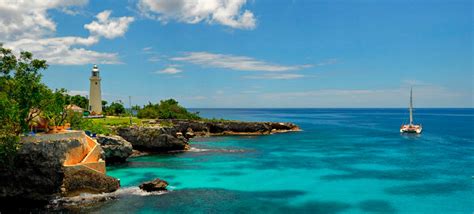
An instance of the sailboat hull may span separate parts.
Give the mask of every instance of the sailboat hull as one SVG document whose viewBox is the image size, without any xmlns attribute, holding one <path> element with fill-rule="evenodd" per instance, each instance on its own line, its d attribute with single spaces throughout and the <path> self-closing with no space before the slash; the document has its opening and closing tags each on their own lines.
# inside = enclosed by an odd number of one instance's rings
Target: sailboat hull
<svg viewBox="0 0 474 214">
<path fill-rule="evenodd" d="M 420 125 L 402 125 L 400 129 L 400 132 L 403 133 L 415 133 L 420 134 L 422 131 L 422 126 Z"/>
</svg>

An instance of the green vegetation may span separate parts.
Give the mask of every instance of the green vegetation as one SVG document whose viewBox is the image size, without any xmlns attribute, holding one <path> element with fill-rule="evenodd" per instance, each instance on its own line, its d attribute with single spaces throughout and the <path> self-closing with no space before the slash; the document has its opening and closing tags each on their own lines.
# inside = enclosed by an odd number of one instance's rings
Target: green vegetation
<svg viewBox="0 0 474 214">
<path fill-rule="evenodd" d="M 174 124 L 170 121 L 160 121 L 160 126 L 163 127 L 172 127 L 173 125 Z"/>
<path fill-rule="evenodd" d="M 46 104 L 43 107 L 41 114 L 44 117 L 48 120 L 50 125 L 55 126 L 61 126 L 65 124 L 66 122 L 68 111 L 65 110 L 66 102 L 66 92 L 63 88 L 59 90 L 54 91 L 56 92 L 46 91 L 45 94 L 45 99 L 42 101 Z"/>
<path fill-rule="evenodd" d="M 112 133 L 112 129 L 109 127 L 99 123 L 93 121 L 97 119 L 84 119 L 82 113 L 73 112 L 69 112 L 68 115 L 67 121 L 69 121 L 72 129 L 77 130 L 84 130 L 92 132 L 92 133 L 103 134 L 107 135 Z"/>
<path fill-rule="evenodd" d="M 128 117 L 117 117 L 107 116 L 109 117 L 101 118 L 90 119 L 94 124 L 110 126 L 126 126 L 130 125 L 130 118 Z M 141 120 L 135 117 L 132 117 L 132 123 L 140 125 L 141 124 Z"/>
<path fill-rule="evenodd" d="M 106 115 L 110 115 L 115 116 L 124 115 L 125 113 L 125 109 L 121 101 L 117 102 L 112 102 L 110 106 L 107 106 L 103 108 Z"/>
<path fill-rule="evenodd" d="M 180 106 L 176 100 L 172 99 L 163 100 L 158 104 L 154 104 L 150 103 L 142 108 L 143 109 L 138 110 L 137 116 L 138 118 L 157 119 L 187 119 L 198 120 L 202 118 L 196 113 L 192 113 L 188 111 L 184 107 Z"/>
<path fill-rule="evenodd" d="M 228 122 L 233 120 L 231 120 L 220 118 L 204 118 L 201 120 L 208 122 Z"/>
<path fill-rule="evenodd" d="M 81 114 L 76 113 L 71 115 L 68 119 L 71 124 L 71 128 L 77 130 L 84 130 L 89 131 L 93 133 L 102 134 L 108 135 L 113 133 L 113 128 L 116 127 L 130 126 L 130 117 L 118 117 L 110 116 L 102 118 L 94 118 L 88 119 L 82 118 Z M 136 117 L 132 117 L 132 123 L 135 124 L 141 125 L 142 121 Z"/>
<path fill-rule="evenodd" d="M 44 103 L 50 94 L 50 89 L 41 82 L 41 76 L 40 71 L 46 69 L 48 66 L 44 60 L 33 59 L 31 53 L 27 52 L 21 52 L 19 57 L 15 56 L 10 49 L 5 49 L 0 43 L 0 154 L 1 162 L 8 165 L 13 158 L 19 145 L 19 135 L 27 131 L 30 123 L 48 103 Z"/>
<path fill-rule="evenodd" d="M 86 97 L 79 95 L 75 95 L 73 96 L 66 94 L 66 104 L 68 105 L 70 104 L 75 105 L 79 107 L 84 109 L 88 109 L 89 101 Z"/>
</svg>

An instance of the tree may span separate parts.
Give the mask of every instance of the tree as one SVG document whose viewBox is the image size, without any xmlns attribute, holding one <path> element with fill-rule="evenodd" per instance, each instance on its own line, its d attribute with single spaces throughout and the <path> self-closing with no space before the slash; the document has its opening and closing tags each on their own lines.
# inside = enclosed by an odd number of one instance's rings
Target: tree
<svg viewBox="0 0 474 214">
<path fill-rule="evenodd" d="M 0 118 L 1 129 L 11 129 L 10 132 L 16 135 L 28 131 L 28 126 L 32 119 L 37 116 L 42 106 L 41 105 L 44 96 L 49 91 L 48 87 L 41 82 L 41 76 L 40 71 L 46 69 L 48 66 L 44 60 L 33 59 L 32 54 L 28 52 L 21 52 L 18 58 L 14 55 L 10 49 L 5 49 L 0 43 L 0 98 L 2 102 L 11 105 L 7 108 L 2 108 L 4 112 L 1 115 L 8 115 L 4 118 Z M 13 121 L 7 121 L 13 118 L 16 119 Z M 10 122 L 9 125 L 5 123 Z"/>
<path fill-rule="evenodd" d="M 72 96 L 66 94 L 66 104 L 72 104 L 80 107 L 86 110 L 88 109 L 89 101 L 86 97 L 80 95 L 76 95 Z"/>
<path fill-rule="evenodd" d="M 138 111 L 142 108 L 138 105 L 134 105 L 133 107 L 132 105 L 132 110 L 137 111 Z"/>
<path fill-rule="evenodd" d="M 150 103 L 142 108 L 142 109 L 138 111 L 137 117 L 141 118 L 164 119 L 195 119 L 193 120 L 201 119 L 197 113 L 191 113 L 185 108 L 179 105 L 177 101 L 173 99 L 166 100 L 162 100 L 159 104 L 154 104 Z"/>
<path fill-rule="evenodd" d="M 108 102 L 104 100 L 101 101 L 102 107 L 102 109 L 105 111 L 107 107 Z"/>
<path fill-rule="evenodd" d="M 44 117 L 45 116 L 48 120 L 50 125 L 55 126 L 59 126 L 63 125 L 66 121 L 68 112 L 66 108 L 67 100 L 66 90 L 64 89 L 60 89 L 53 92 L 45 93 L 45 95 L 43 101 L 43 107 L 42 112 Z"/>
<path fill-rule="evenodd" d="M 111 105 L 106 108 L 106 110 L 105 110 L 107 115 L 116 115 L 114 116 L 120 115 L 125 113 L 125 109 L 122 103 L 118 102 L 112 102 Z"/>
<path fill-rule="evenodd" d="M 19 57 L 15 56 L 10 49 L 3 48 L 3 44 L 0 44 L 0 165 L 10 167 L 19 145 L 19 135 L 28 131 L 28 124 L 38 115 L 42 108 L 41 104 L 45 94 L 50 90 L 41 82 L 41 76 L 40 71 L 48 67 L 45 60 L 33 59 L 32 53 L 26 52 L 21 52 Z"/>
</svg>

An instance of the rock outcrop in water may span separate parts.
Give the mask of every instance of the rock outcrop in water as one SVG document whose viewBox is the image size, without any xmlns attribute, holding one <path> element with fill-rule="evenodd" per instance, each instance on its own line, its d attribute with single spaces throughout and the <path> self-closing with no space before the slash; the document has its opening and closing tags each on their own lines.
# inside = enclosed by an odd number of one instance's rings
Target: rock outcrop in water
<svg viewBox="0 0 474 214">
<path fill-rule="evenodd" d="M 127 158 L 131 155 L 132 155 L 132 144 L 121 137 L 120 136 L 112 135 L 108 136 L 102 135 L 98 135 L 96 139 L 97 139 L 97 141 L 101 146 L 104 151 L 107 164 L 112 163 L 121 162 L 125 162 Z"/>
<path fill-rule="evenodd" d="M 26 141 L 22 140 L 22 145 L 15 158 L 13 165 L 8 167 L 4 166 L 0 166 L 0 201 L 30 201 L 27 203 L 43 203 L 55 197 L 60 196 L 74 195 L 84 192 L 94 193 L 111 192 L 119 188 L 119 181 L 116 179 L 95 171 L 85 172 L 75 167 L 68 167 L 64 166 L 68 153 L 72 150 L 80 149 L 83 144 L 80 138 L 73 137 L 69 138 L 65 137 L 51 140 L 31 141 Z"/>
<path fill-rule="evenodd" d="M 165 191 L 168 184 L 167 182 L 158 178 L 151 181 L 142 183 L 139 187 L 141 189 L 148 192 L 159 191 Z"/>
<path fill-rule="evenodd" d="M 189 148 L 188 139 L 197 136 L 239 135 L 262 135 L 300 130 L 299 127 L 292 123 L 262 122 L 219 121 L 175 120 L 158 120 L 149 122 L 148 126 L 121 127 L 116 130 L 117 134 L 132 144 L 134 149 L 141 151 L 162 152 L 181 150 L 185 150 Z M 158 124 L 173 124 L 168 127 L 162 127 Z"/>
<path fill-rule="evenodd" d="M 141 151 L 164 152 L 178 150 L 184 150 L 188 148 L 188 140 L 182 136 L 179 136 L 177 132 L 173 128 L 155 127 L 136 127 L 121 127 L 116 130 L 117 134 L 132 144 L 134 150 L 135 149 Z"/>
<path fill-rule="evenodd" d="M 231 121 L 205 121 L 183 120 L 158 120 L 158 122 L 163 122 L 163 121 L 174 124 L 173 128 L 178 132 L 184 133 L 187 137 L 188 135 L 195 136 L 207 136 L 230 135 L 262 135 L 285 132 L 294 131 L 300 131 L 299 127 L 292 123 L 266 122 L 253 122 Z"/>
</svg>

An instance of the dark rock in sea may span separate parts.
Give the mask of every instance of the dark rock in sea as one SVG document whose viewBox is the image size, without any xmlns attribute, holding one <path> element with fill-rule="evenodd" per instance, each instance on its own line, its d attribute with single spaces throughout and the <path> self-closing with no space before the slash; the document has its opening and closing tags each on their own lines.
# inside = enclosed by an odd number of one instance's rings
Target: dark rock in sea
<svg viewBox="0 0 474 214">
<path fill-rule="evenodd" d="M 176 132 L 187 133 L 184 135 L 188 138 L 196 136 L 223 135 L 262 135 L 269 134 L 292 131 L 300 131 L 299 127 L 292 123 L 266 122 L 253 122 L 231 121 L 208 121 L 186 120 L 181 120 L 175 119 L 173 120 L 159 120 L 159 121 L 174 124 L 173 128 Z"/>
<path fill-rule="evenodd" d="M 116 130 L 118 135 L 122 137 L 133 145 L 133 149 L 141 151 L 158 152 L 181 151 L 189 148 L 188 139 L 198 136 L 234 135 L 261 135 L 300 130 L 299 127 L 292 123 L 262 122 L 219 121 L 182 120 L 174 119 L 172 120 L 158 120 L 154 121 L 155 126 L 145 126 L 121 127 Z M 162 127 L 156 124 L 172 124 L 172 127 Z"/>
<path fill-rule="evenodd" d="M 114 192 L 115 190 L 119 189 L 120 185 L 120 181 L 117 179 L 109 176 L 105 176 L 99 173 L 93 171 L 83 170 L 79 170 L 75 168 L 66 168 L 65 172 L 65 176 L 63 182 L 63 195 L 68 197 L 72 196 L 76 196 L 82 193 L 89 193 L 94 194 Z"/>
<path fill-rule="evenodd" d="M 116 130 L 118 135 L 122 137 L 133 145 L 133 148 L 140 151 L 163 152 L 171 151 L 176 150 L 185 150 L 188 146 L 188 140 L 182 136 L 177 136 L 177 131 L 172 128 L 162 127 L 121 127 Z"/>
<path fill-rule="evenodd" d="M 115 191 L 119 186 L 119 180 L 94 171 L 90 174 L 77 172 L 71 167 L 65 167 L 64 164 L 69 152 L 73 150 L 81 149 L 84 144 L 84 134 L 79 132 L 79 135 L 66 136 L 48 140 L 31 141 L 31 139 L 26 141 L 22 139 L 21 146 L 11 166 L 0 166 L 0 201 L 21 201 L 22 203 L 35 204 L 45 203 L 55 197 L 79 193 L 83 190 L 87 190 L 87 192 L 108 192 Z M 15 203 L 9 203 L 5 205 L 15 205 Z"/>
<path fill-rule="evenodd" d="M 164 191 L 168 185 L 169 184 L 165 181 L 158 178 L 151 181 L 142 183 L 139 187 L 141 189 L 148 192 L 159 191 Z"/>
<path fill-rule="evenodd" d="M 190 128 L 187 128 L 186 132 L 185 137 L 189 139 L 190 138 L 192 138 L 196 136 L 196 135 L 193 130 L 193 129 L 189 127 Z"/>
<path fill-rule="evenodd" d="M 132 155 L 132 144 L 121 137 L 116 135 L 104 136 L 106 135 L 98 135 L 97 138 L 98 143 L 99 143 L 104 151 L 105 155 L 106 164 L 120 162 L 125 162 L 127 158 L 131 155 Z"/>
<path fill-rule="evenodd" d="M 139 151 L 134 149 L 132 151 L 132 155 L 129 157 L 138 157 L 143 156 L 150 155 L 150 152 L 143 151 Z"/>
</svg>

